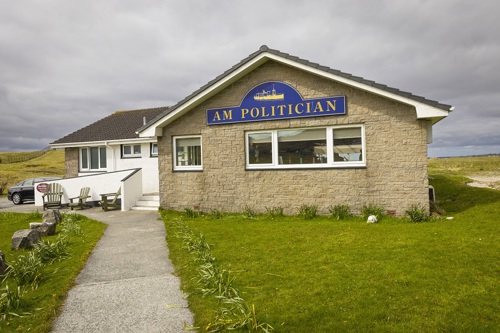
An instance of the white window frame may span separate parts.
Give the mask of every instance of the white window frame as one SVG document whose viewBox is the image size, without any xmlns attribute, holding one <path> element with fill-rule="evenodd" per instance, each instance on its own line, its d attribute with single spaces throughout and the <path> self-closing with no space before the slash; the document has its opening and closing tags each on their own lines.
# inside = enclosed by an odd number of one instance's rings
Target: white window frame
<svg viewBox="0 0 500 333">
<path fill-rule="evenodd" d="M 187 136 L 177 136 L 173 137 L 173 170 L 176 171 L 202 171 L 203 169 L 203 154 L 202 139 L 201 135 L 191 135 Z M 200 141 L 200 148 L 201 164 L 199 165 L 178 165 L 178 157 L 181 152 L 180 151 L 178 155 L 177 148 L 177 140 L 181 140 L 182 139 L 199 139 Z"/>
<path fill-rule="evenodd" d="M 359 124 L 355 125 L 343 125 L 301 128 L 277 129 L 267 130 L 251 131 L 245 132 L 246 169 L 250 170 L 269 169 L 307 169 L 330 168 L 351 168 L 366 167 L 365 130 L 363 124 Z M 320 129 L 320 128 L 325 129 L 326 133 L 327 149 L 327 163 L 305 164 L 280 164 L 279 162 L 280 158 L 278 148 L 278 132 L 290 130 L 297 130 Z M 334 161 L 334 144 L 333 131 L 341 129 L 348 129 L 351 128 L 357 128 L 361 129 L 361 141 L 362 151 L 361 153 L 362 161 Z M 272 163 L 252 164 L 250 162 L 249 134 L 271 133 L 272 155 Z"/>
<path fill-rule="evenodd" d="M 105 146 L 91 146 L 89 147 L 81 147 L 79 150 L 79 162 L 80 171 L 84 172 L 87 171 L 106 171 L 107 169 L 107 150 Z M 92 159 L 90 151 L 96 148 L 98 149 L 98 168 L 92 168 Z M 87 159 L 87 167 L 83 167 L 83 159 L 84 149 L 86 149 Z M 106 155 L 103 164 L 102 157 L 102 151 L 103 149 Z"/>
<path fill-rule="evenodd" d="M 150 157 L 158 157 L 158 143 L 154 142 L 150 144 Z"/>
<path fill-rule="evenodd" d="M 140 144 L 126 144 L 122 145 L 122 158 L 140 158 L 142 155 L 142 145 Z M 130 147 L 130 153 L 125 153 L 125 147 Z M 135 151 L 135 147 L 137 146 L 139 147 L 139 151 L 137 154 Z"/>
</svg>

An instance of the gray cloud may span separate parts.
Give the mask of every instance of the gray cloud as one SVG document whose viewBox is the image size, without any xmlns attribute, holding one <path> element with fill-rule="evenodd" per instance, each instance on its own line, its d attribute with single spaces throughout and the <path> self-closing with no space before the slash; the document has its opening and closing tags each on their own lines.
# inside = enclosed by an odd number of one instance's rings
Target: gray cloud
<svg viewBox="0 0 500 333">
<path fill-rule="evenodd" d="M 119 110 L 172 105 L 258 49 L 262 44 L 334 68 L 455 106 L 455 111 L 434 127 L 434 144 L 429 146 L 430 155 L 439 156 L 475 153 L 500 153 L 499 125 L 500 49 L 496 14 L 500 9 L 500 2 L 489 0 L 479 3 L 451 0 L 429 1 L 354 1 L 350 0 L 322 1 L 254 1 L 240 2 L 222 1 L 162 1 L 158 0 L 134 1 L 97 1 L 71 2 L 59 0 L 43 1 L 27 0 L 1 3 L 0 11 L 0 151 L 36 150 L 61 137 Z"/>
</svg>

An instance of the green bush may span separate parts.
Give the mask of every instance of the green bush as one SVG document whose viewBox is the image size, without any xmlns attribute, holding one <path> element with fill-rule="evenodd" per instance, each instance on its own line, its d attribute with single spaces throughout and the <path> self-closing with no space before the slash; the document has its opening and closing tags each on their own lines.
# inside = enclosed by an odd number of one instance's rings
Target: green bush
<svg viewBox="0 0 500 333">
<path fill-rule="evenodd" d="M 267 215 L 272 218 L 277 218 L 284 217 L 284 211 L 282 207 L 275 207 L 267 208 L 266 206 Z"/>
<path fill-rule="evenodd" d="M 426 209 L 420 204 L 414 204 L 409 207 L 405 212 L 406 217 L 411 221 L 414 222 L 424 222 L 428 220 L 429 219 L 429 215 Z"/>
<path fill-rule="evenodd" d="M 44 266 L 41 259 L 33 252 L 28 253 L 30 254 L 25 255 L 21 255 L 11 261 L 8 266 L 7 272 L 3 280 L 11 279 L 15 281 L 18 286 L 25 286 L 30 285 L 33 289 L 37 289 L 39 284 L 44 278 Z"/>
<path fill-rule="evenodd" d="M 331 206 L 329 209 L 331 219 L 332 218 L 338 220 L 342 220 L 350 217 L 351 215 L 350 206 L 346 204 L 337 204 L 339 205 Z"/>
<path fill-rule="evenodd" d="M 194 210 L 190 208 L 185 208 L 184 210 L 184 214 L 189 218 L 196 218 L 201 216 L 201 212 L 197 210 Z"/>
<path fill-rule="evenodd" d="M 210 211 L 210 217 L 212 217 L 214 219 L 220 219 L 224 217 L 224 213 L 221 211 L 217 209 L 214 209 Z"/>
<path fill-rule="evenodd" d="M 314 205 L 302 205 L 299 209 L 298 215 L 302 218 L 307 220 L 316 218 L 317 216 L 317 214 L 318 206 Z"/>
<path fill-rule="evenodd" d="M 362 216 L 364 220 L 367 220 L 370 215 L 372 215 L 376 216 L 379 223 L 381 219 L 385 216 L 384 209 L 381 207 L 371 203 L 369 204 L 365 204 L 362 208 Z"/>
<path fill-rule="evenodd" d="M 51 263 L 55 261 L 60 261 L 65 259 L 69 257 L 68 247 L 69 243 L 65 236 L 59 236 L 55 242 L 51 242 L 46 240 L 42 240 L 42 241 L 34 245 L 34 251 L 35 255 L 39 257 L 42 263 Z"/>
<path fill-rule="evenodd" d="M 257 217 L 257 213 L 249 206 L 247 205 L 243 208 L 242 215 L 243 217 L 248 219 L 252 218 L 256 218 Z"/>
<path fill-rule="evenodd" d="M 14 292 L 10 290 L 7 284 L 4 288 L 0 289 L 1 292 L 0 297 L 0 321 L 5 321 L 8 316 L 13 316 L 20 317 L 26 315 L 32 314 L 27 312 L 20 313 L 17 311 L 25 307 L 27 303 L 24 297 L 24 291 L 22 287 L 18 286 Z"/>
</svg>

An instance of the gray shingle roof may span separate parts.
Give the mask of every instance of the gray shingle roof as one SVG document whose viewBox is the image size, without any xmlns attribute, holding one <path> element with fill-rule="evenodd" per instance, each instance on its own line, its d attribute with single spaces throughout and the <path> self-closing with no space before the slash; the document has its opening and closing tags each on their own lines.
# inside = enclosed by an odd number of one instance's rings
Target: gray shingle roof
<svg viewBox="0 0 500 333">
<path fill-rule="evenodd" d="M 160 114 L 146 125 L 138 129 L 140 131 L 148 127 L 152 124 L 161 119 L 170 113 L 175 111 L 176 108 L 211 86 L 217 82 L 246 64 L 248 62 L 259 55 L 266 52 L 314 68 L 357 82 L 403 97 L 440 109 L 451 112 L 452 106 L 445 104 L 406 92 L 380 83 L 347 73 L 321 65 L 309 61 L 280 51 L 268 48 L 266 45 L 262 45 L 259 50 L 251 54 L 246 58 L 203 86 L 167 110 Z"/>
<path fill-rule="evenodd" d="M 154 108 L 124 111 L 118 111 L 102 119 L 53 142 L 50 144 L 62 144 L 99 141 L 118 140 L 131 139 L 140 137 L 136 133 L 137 129 L 144 125 L 144 117 L 146 118 L 146 122 L 148 122 L 160 114 L 168 109 L 168 107 L 159 107 Z"/>
</svg>

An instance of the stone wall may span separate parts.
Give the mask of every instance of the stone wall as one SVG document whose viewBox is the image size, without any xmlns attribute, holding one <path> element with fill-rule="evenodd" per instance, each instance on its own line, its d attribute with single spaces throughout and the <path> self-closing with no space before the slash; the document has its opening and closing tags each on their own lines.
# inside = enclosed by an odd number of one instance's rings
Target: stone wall
<svg viewBox="0 0 500 333">
<path fill-rule="evenodd" d="M 69 178 L 76 177 L 78 176 L 79 166 L 79 149 L 77 148 L 65 148 L 65 178 Z"/>
<path fill-rule="evenodd" d="M 362 206 L 369 203 L 381 206 L 397 215 L 403 215 L 410 204 L 420 204 L 428 208 L 426 120 L 416 120 L 416 112 L 412 106 L 406 105 L 271 61 L 263 65 L 167 126 L 159 140 L 160 195 L 162 208 L 181 210 L 185 208 L 199 207 L 205 211 L 216 209 L 233 212 L 240 211 L 246 206 L 264 213 L 267 207 L 283 207 L 288 214 L 294 214 L 302 204 L 317 205 L 321 213 L 327 213 L 329 205 L 348 204 L 354 213 L 360 213 Z M 366 168 L 270 170 L 245 170 L 245 131 L 337 125 L 340 124 L 365 124 Z M 219 107 L 240 105 L 242 99 L 251 88 L 266 81 L 282 81 L 294 87 L 305 99 L 330 96 L 345 95 L 347 102 L 347 115 L 206 126 L 206 109 Z M 203 172 L 174 172 L 172 158 L 172 137 L 178 135 L 202 135 Z"/>
</svg>

